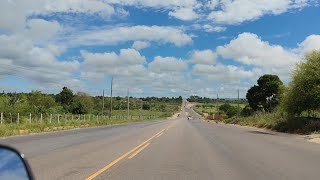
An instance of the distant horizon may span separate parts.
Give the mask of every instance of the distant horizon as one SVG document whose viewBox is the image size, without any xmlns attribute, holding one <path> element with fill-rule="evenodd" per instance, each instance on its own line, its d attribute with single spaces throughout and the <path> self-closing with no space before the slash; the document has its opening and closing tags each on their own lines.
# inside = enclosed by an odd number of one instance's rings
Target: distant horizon
<svg viewBox="0 0 320 180">
<path fill-rule="evenodd" d="M 173 96 L 139 96 L 131 96 L 129 95 L 130 98 L 138 98 L 136 99 L 143 98 L 153 98 L 151 97 L 160 98 L 177 98 L 181 95 Z M 9 94 L 7 93 L 28 94 L 33 92 L 31 91 L 29 92 L 9 92 L 1 91 L 0 94 L 4 94 L 2 93 Z M 231 100 L 236 100 L 239 98 L 225 97 L 220 97 L 217 99 Z M 41 93 L 49 95 L 56 95 L 60 92 L 56 93 L 47 93 L 40 91 Z M 214 100 L 218 98 L 214 97 L 199 96 L 199 97 L 212 99 L 213 100 Z M 126 95 L 124 96 L 113 95 L 113 98 L 118 97 L 124 98 L 127 97 Z M 102 97 L 102 93 L 101 95 L 93 95 L 87 94 L 93 97 Z M 192 96 L 195 96 L 193 95 L 188 96 L 190 97 L 186 97 L 180 96 L 185 100 L 186 100 Z M 105 94 L 104 98 L 109 98 L 112 96 Z M 80 92 L 75 92 L 73 91 L 74 94 L 81 93 L 86 93 L 84 92 L 78 91 Z M 240 96 L 240 100 L 246 100 L 246 98 L 241 98 Z M 34 90 L 32 91 L 37 91 L 38 90 Z"/>
</svg>

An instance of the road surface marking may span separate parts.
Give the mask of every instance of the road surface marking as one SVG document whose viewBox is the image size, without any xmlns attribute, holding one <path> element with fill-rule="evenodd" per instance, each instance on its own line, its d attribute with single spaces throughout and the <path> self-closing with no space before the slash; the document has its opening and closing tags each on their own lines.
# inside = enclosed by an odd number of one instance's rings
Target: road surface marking
<svg viewBox="0 0 320 180">
<path fill-rule="evenodd" d="M 163 134 L 163 133 L 164 132 L 160 133 L 160 134 L 155 137 L 158 138 Z"/>
<path fill-rule="evenodd" d="M 149 143 L 145 144 L 144 146 L 139 149 L 134 153 L 130 156 L 129 155 L 128 159 L 132 159 L 134 157 L 138 154 L 144 149 L 151 144 Z"/>
<path fill-rule="evenodd" d="M 173 124 L 169 126 L 165 129 L 168 130 L 169 130 L 172 126 L 173 128 Z"/>
<path fill-rule="evenodd" d="M 87 180 L 91 180 L 95 178 L 107 170 L 120 161 L 138 149 L 142 146 L 146 144 L 157 136 L 162 133 L 167 129 L 165 128 L 163 129 L 159 132 L 154 135 L 139 145 L 135 147 L 129 151 L 118 158 L 114 160 L 109 164 L 104 167 L 90 176 L 85 179 Z"/>
</svg>

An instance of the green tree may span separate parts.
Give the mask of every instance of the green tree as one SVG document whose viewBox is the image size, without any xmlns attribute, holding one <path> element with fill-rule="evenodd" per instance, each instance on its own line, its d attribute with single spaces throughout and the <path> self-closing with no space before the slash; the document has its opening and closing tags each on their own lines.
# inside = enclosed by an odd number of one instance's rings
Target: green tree
<svg viewBox="0 0 320 180">
<path fill-rule="evenodd" d="M 228 117 L 232 117 L 236 115 L 237 113 L 237 108 L 227 103 L 224 104 L 219 107 L 219 111 L 223 111 Z"/>
<path fill-rule="evenodd" d="M 19 93 L 8 93 L 2 95 L 0 105 L 1 111 L 5 113 L 25 113 L 30 110 L 27 100 L 27 96 L 25 94 Z"/>
<path fill-rule="evenodd" d="M 50 108 L 56 106 L 55 100 L 50 96 L 48 95 L 42 94 L 41 91 L 32 91 L 28 96 L 27 98 L 28 102 L 30 105 L 32 113 L 38 114 L 48 112 Z"/>
<path fill-rule="evenodd" d="M 143 103 L 142 108 L 144 110 L 150 110 L 150 105 L 147 103 Z"/>
<path fill-rule="evenodd" d="M 56 96 L 56 101 L 60 103 L 64 108 L 65 110 L 69 110 L 70 105 L 71 106 L 73 99 L 74 96 L 72 90 L 66 87 L 63 87 L 62 91 L 58 94 Z"/>
<path fill-rule="evenodd" d="M 284 85 L 277 75 L 271 75 L 267 74 L 260 77 L 257 82 L 258 84 L 259 85 L 255 85 L 248 90 L 246 97 L 248 100 L 250 107 L 255 111 L 266 111 L 270 112 L 273 111 L 278 104 L 284 89 Z"/>
<path fill-rule="evenodd" d="M 6 101 L 7 105 L 13 108 L 15 108 L 16 105 L 23 101 L 21 95 L 22 94 L 14 93 L 9 93 L 4 97 L 6 97 Z"/>
<path fill-rule="evenodd" d="M 166 110 L 166 105 L 164 104 L 160 104 L 159 106 L 159 110 L 163 112 L 167 111 Z"/>
<path fill-rule="evenodd" d="M 92 97 L 91 97 L 84 93 L 79 92 L 80 93 L 76 93 L 78 94 L 74 96 L 73 101 L 71 107 L 71 112 L 74 114 L 85 114 L 90 113 L 93 109 L 94 105 L 94 101 L 93 101 Z"/>
<path fill-rule="evenodd" d="M 307 111 L 310 116 L 310 111 L 315 110 L 320 110 L 320 51 L 315 51 L 305 56 L 305 61 L 299 64 L 293 74 L 292 81 L 289 85 L 288 89 L 284 96 L 282 104 L 283 104 L 284 109 L 288 114 L 292 116 L 297 115 L 301 115 L 302 111 Z"/>
<path fill-rule="evenodd" d="M 242 109 L 241 114 L 241 116 L 247 117 L 252 115 L 253 113 L 253 109 L 248 105 L 247 105 Z"/>
</svg>

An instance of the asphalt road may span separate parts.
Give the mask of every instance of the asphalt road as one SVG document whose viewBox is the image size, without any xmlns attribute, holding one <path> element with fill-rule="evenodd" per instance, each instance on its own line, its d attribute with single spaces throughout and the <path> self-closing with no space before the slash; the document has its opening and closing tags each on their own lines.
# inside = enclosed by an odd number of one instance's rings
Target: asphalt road
<svg viewBox="0 0 320 180">
<path fill-rule="evenodd" d="M 220 179 L 255 180 L 286 179 L 295 180 L 319 179 L 320 161 L 320 145 L 308 142 L 298 136 L 264 131 L 254 128 L 247 128 L 204 122 L 192 111 L 187 109 L 182 111 L 182 115 L 176 119 L 108 127 L 91 128 L 38 135 L 1 139 L 0 143 L 14 146 L 23 152 L 29 160 L 32 168 L 37 179 L 128 179 L 147 180 L 190 179 L 205 180 Z M 186 120 L 185 111 L 193 116 L 193 120 Z"/>
</svg>

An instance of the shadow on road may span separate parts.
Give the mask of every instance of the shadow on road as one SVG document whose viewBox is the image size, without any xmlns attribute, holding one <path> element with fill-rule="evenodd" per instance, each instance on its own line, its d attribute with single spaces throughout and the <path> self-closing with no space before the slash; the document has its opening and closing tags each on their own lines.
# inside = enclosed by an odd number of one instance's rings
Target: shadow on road
<svg viewBox="0 0 320 180">
<path fill-rule="evenodd" d="M 270 135 L 275 135 L 277 134 L 267 132 L 257 131 L 247 131 L 250 133 L 257 134 Z"/>
</svg>

